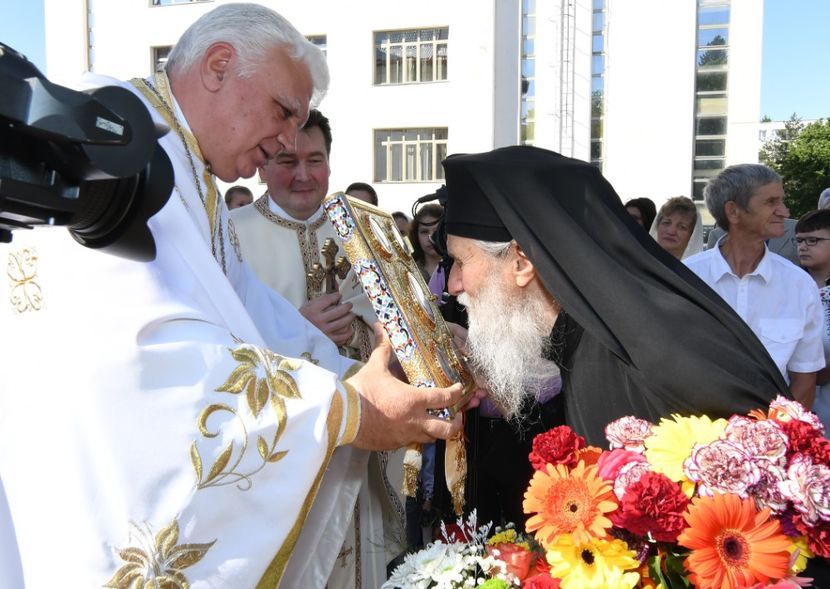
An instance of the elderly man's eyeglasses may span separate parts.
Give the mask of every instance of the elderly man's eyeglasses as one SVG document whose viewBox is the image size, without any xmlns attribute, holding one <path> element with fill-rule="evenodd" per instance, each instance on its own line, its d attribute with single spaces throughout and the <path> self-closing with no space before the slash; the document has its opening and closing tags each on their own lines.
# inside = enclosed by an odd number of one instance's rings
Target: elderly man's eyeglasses
<svg viewBox="0 0 830 589">
<path fill-rule="evenodd" d="M 798 246 L 805 244 L 809 247 L 815 246 L 818 242 L 823 241 L 830 241 L 830 238 L 817 237 L 813 236 L 806 237 L 797 237 L 792 240 L 795 245 Z"/>
</svg>

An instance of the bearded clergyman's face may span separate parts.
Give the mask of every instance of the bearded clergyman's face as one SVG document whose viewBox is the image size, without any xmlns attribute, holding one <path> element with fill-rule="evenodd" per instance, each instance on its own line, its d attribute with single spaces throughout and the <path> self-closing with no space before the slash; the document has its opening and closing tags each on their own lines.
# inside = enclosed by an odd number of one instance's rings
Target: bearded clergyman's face
<svg viewBox="0 0 830 589">
<path fill-rule="evenodd" d="M 474 240 L 450 236 L 448 245 L 454 260 L 449 282 L 450 293 L 456 295 L 460 303 L 467 307 L 469 326 L 467 345 L 468 362 L 476 374 L 490 392 L 490 396 L 503 410 L 508 418 L 518 414 L 524 399 L 533 396 L 558 375 L 558 369 L 554 363 L 542 357 L 551 330 L 549 302 L 536 290 L 520 287 L 511 278 L 510 265 L 516 254 L 510 251 L 501 256 L 495 256 L 481 249 Z"/>
</svg>

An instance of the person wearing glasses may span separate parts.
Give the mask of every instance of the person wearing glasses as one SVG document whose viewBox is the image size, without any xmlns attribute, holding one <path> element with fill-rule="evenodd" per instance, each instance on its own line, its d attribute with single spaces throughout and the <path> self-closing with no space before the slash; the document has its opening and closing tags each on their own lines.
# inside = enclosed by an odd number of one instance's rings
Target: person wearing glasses
<svg viewBox="0 0 830 589">
<path fill-rule="evenodd" d="M 830 210 L 818 209 L 807 213 L 798 220 L 794 241 L 798 251 L 800 264 L 814 280 L 818 288 L 821 302 L 824 312 L 824 321 L 822 333 L 825 359 L 830 358 Z M 830 428 L 830 368 L 826 367 L 817 372 L 816 398 L 812 409 L 820 418 L 826 429 Z"/>
<path fill-rule="evenodd" d="M 740 164 L 727 167 L 708 183 L 704 190 L 706 206 L 717 222 L 726 232 L 712 248 L 686 259 L 684 263 L 728 303 L 749 326 L 762 343 L 787 381 L 793 396 L 807 408 L 811 408 L 815 397 L 816 373 L 826 366 L 822 343 L 823 311 L 817 290 L 809 275 L 787 260 L 769 250 L 767 240 L 783 236 L 789 211 L 784 202 L 785 195 L 781 177 L 770 168 L 759 164 Z"/>
</svg>

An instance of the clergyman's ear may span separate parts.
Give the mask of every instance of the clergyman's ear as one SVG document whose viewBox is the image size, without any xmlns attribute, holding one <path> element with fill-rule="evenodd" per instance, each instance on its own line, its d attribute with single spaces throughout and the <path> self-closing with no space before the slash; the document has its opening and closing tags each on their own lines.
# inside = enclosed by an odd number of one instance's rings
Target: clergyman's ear
<svg viewBox="0 0 830 589">
<path fill-rule="evenodd" d="M 512 262 L 512 267 L 513 275 L 517 285 L 523 288 L 532 282 L 537 277 L 535 267 L 518 244 L 514 243 L 516 255 Z"/>
<path fill-rule="evenodd" d="M 231 71 L 231 64 L 236 55 L 234 47 L 226 42 L 217 42 L 210 46 L 206 51 L 202 59 L 200 71 L 202 81 L 204 85 L 209 91 L 214 92 L 218 91 L 223 86 Z"/>
</svg>

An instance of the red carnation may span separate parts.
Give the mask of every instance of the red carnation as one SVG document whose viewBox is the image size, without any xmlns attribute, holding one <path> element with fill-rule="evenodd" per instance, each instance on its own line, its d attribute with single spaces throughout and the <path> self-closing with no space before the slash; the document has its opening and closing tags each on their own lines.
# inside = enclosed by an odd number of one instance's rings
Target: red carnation
<svg viewBox="0 0 830 589">
<path fill-rule="evenodd" d="M 655 540 L 663 542 L 675 542 L 679 534 L 686 526 L 683 514 L 687 507 L 689 500 L 678 485 L 662 474 L 649 471 L 642 475 L 638 480 L 627 487 L 619 508 L 610 515 L 615 526 L 623 528 L 639 536 L 645 536 L 650 532 Z"/>
<path fill-rule="evenodd" d="M 569 426 L 558 426 L 534 437 L 532 445 L 532 450 L 529 455 L 529 459 L 534 469 L 538 471 L 544 471 L 547 464 L 562 464 L 569 467 L 577 465 L 580 450 L 585 447 L 585 439 L 575 434 Z"/>
<path fill-rule="evenodd" d="M 802 518 L 796 517 L 793 522 L 798 532 L 805 536 L 807 540 L 809 549 L 818 556 L 825 558 L 830 558 L 830 522 L 821 521 L 814 526 L 811 526 L 803 522 Z"/>
<path fill-rule="evenodd" d="M 540 573 L 522 581 L 521 589 L 559 589 L 561 580 L 553 578 L 548 574 L 544 573 Z"/>
<path fill-rule="evenodd" d="M 823 437 L 820 431 L 808 423 L 798 420 L 793 420 L 784 422 L 778 422 L 781 427 L 786 434 L 789 440 L 788 453 L 791 456 L 797 453 L 801 453 L 809 455 L 813 460 L 813 464 L 823 464 L 827 465 L 830 461 L 830 441 Z"/>
</svg>

